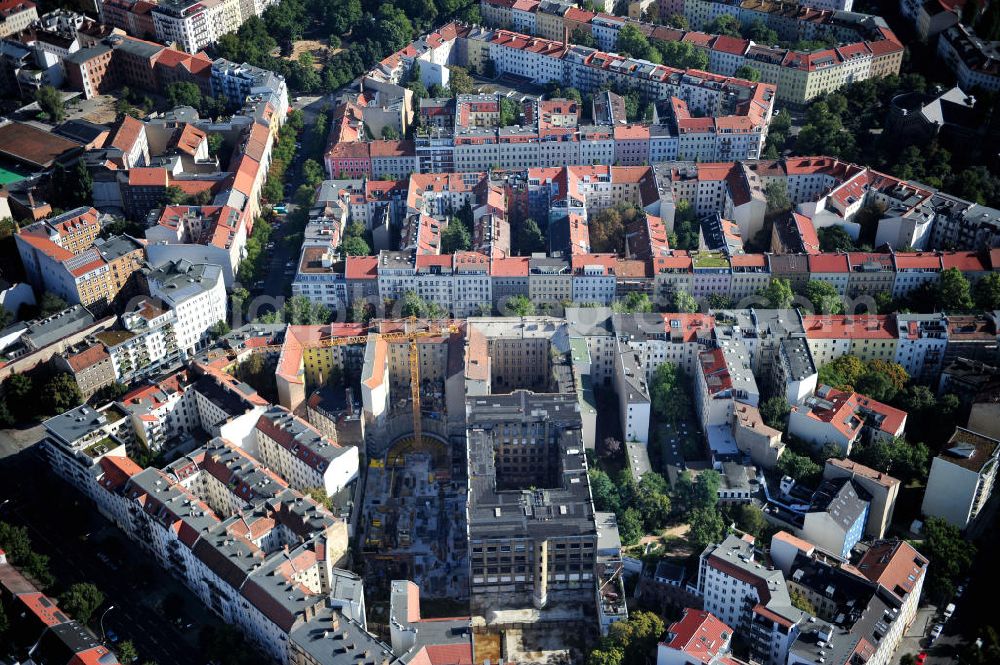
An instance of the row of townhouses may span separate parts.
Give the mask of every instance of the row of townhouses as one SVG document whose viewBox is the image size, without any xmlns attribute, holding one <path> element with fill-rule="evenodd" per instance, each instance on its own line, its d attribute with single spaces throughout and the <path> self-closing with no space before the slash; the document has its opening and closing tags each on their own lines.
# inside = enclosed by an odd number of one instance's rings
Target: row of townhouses
<svg viewBox="0 0 1000 665">
<path fill-rule="evenodd" d="M 731 76 L 743 65 L 759 70 L 763 82 L 778 85 L 778 100 L 800 106 L 821 94 L 837 90 L 852 82 L 897 74 L 902 61 L 903 45 L 881 17 L 849 12 L 817 10 L 800 4 L 784 3 L 749 3 L 733 4 L 702 0 L 679 2 L 665 16 L 680 14 L 687 18 L 692 30 L 680 30 L 631 18 L 589 11 L 567 3 L 550 0 L 537 1 L 483 0 L 481 10 L 486 25 L 558 41 L 580 32 L 589 35 L 603 51 L 615 52 L 618 47 L 618 32 L 627 25 L 636 28 L 650 40 L 686 43 L 708 55 L 708 71 Z M 808 51 L 784 48 L 771 44 L 760 44 L 748 39 L 702 32 L 716 17 L 731 15 L 745 26 L 759 22 L 777 32 L 781 40 L 792 42 L 800 40 L 827 41 L 829 47 Z"/>
</svg>

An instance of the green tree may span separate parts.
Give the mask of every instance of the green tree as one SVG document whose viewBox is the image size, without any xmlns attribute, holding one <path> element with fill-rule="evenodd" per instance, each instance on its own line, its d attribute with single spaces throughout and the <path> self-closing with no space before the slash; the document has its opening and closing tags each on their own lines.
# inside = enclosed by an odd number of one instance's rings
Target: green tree
<svg viewBox="0 0 1000 665">
<path fill-rule="evenodd" d="M 382 128 L 381 134 L 381 138 L 385 140 L 399 140 L 400 138 L 399 132 L 392 126 L 387 125 Z"/>
<path fill-rule="evenodd" d="M 849 234 L 841 226 L 831 226 L 818 229 L 817 233 L 820 243 L 820 249 L 824 252 L 846 252 L 855 250 L 855 245 Z"/>
<path fill-rule="evenodd" d="M 214 340 L 219 338 L 227 334 L 231 331 L 231 328 L 227 322 L 223 320 L 219 320 L 209 328 L 209 336 Z"/>
<path fill-rule="evenodd" d="M 221 133 L 212 133 L 208 135 L 208 147 L 210 155 L 217 156 L 224 145 L 224 139 Z"/>
<path fill-rule="evenodd" d="M 55 87 L 44 85 L 38 89 L 35 96 L 35 100 L 42 112 L 49 121 L 55 123 L 61 122 L 66 118 L 65 107 L 61 93 Z"/>
<path fill-rule="evenodd" d="M 786 184 L 780 180 L 774 180 L 765 185 L 765 196 L 767 203 L 767 211 L 768 215 L 777 215 L 786 213 L 793 207 L 788 193 Z"/>
<path fill-rule="evenodd" d="M 707 470 L 698 474 L 692 486 L 691 493 L 691 504 L 695 509 L 709 510 L 713 510 L 717 507 L 718 501 L 718 492 L 721 485 L 721 476 L 717 471 L 711 470 Z"/>
<path fill-rule="evenodd" d="M 123 664 L 128 664 L 138 659 L 138 654 L 136 648 L 131 640 L 125 640 L 118 645 L 117 650 L 117 655 Z"/>
<path fill-rule="evenodd" d="M 673 293 L 672 306 L 673 311 L 680 313 L 696 313 L 699 309 L 699 305 L 693 296 L 684 289 L 678 289 Z"/>
<path fill-rule="evenodd" d="M 860 378 L 855 388 L 858 392 L 871 398 L 881 402 L 888 402 L 892 400 L 898 391 L 894 387 L 890 379 L 883 375 L 872 373 L 867 373 Z"/>
<path fill-rule="evenodd" d="M 888 361 L 880 359 L 874 359 L 866 362 L 866 369 L 868 374 L 877 374 L 885 376 L 890 382 L 895 392 L 902 390 L 910 380 L 910 376 L 904 367 L 900 364 L 892 361 Z"/>
<path fill-rule="evenodd" d="M 450 66 L 449 82 L 448 86 L 453 95 L 473 93 L 475 86 L 475 82 L 464 67 Z"/>
<path fill-rule="evenodd" d="M 660 55 L 658 51 L 652 48 L 647 38 L 635 25 L 628 23 L 618 33 L 617 46 L 617 50 L 620 54 L 636 58 L 648 60 L 655 63 L 660 63 Z"/>
<path fill-rule="evenodd" d="M 700 228 L 695 211 L 689 200 L 681 199 L 677 204 L 675 210 L 674 228 L 676 237 L 671 239 L 671 246 L 677 249 L 692 250 L 698 249 L 700 233 Z"/>
<path fill-rule="evenodd" d="M 367 256 L 371 254 L 371 250 L 364 238 L 356 236 L 352 236 L 345 239 L 341 245 L 342 252 L 348 256 Z"/>
<path fill-rule="evenodd" d="M 700 551 L 710 544 L 721 542 L 726 532 L 726 527 L 722 518 L 715 509 L 696 508 L 691 511 L 689 519 L 690 527 L 688 534 L 688 539 L 695 551 Z"/>
<path fill-rule="evenodd" d="M 822 468 L 809 457 L 798 454 L 793 451 L 786 448 L 778 462 L 778 468 L 779 472 L 792 478 L 798 482 L 808 485 L 813 485 L 818 481 L 822 473 Z"/>
<path fill-rule="evenodd" d="M 790 409 L 788 402 L 783 396 L 774 396 L 765 401 L 760 407 L 760 412 L 763 422 L 773 428 L 783 432 L 787 426 Z"/>
<path fill-rule="evenodd" d="M 505 315 L 510 316 L 531 316 L 535 314 L 535 304 L 526 296 L 520 295 L 509 297 L 504 306 Z"/>
<path fill-rule="evenodd" d="M 184 190 L 175 185 L 171 185 L 165 188 L 164 193 L 161 199 L 161 205 L 179 205 L 185 203 L 188 197 Z"/>
<path fill-rule="evenodd" d="M 302 165 L 302 173 L 305 183 L 311 187 L 318 187 L 322 182 L 324 178 L 324 171 L 322 166 L 316 161 L 312 159 L 306 159 Z"/>
<path fill-rule="evenodd" d="M 681 30 L 689 30 L 689 23 L 686 17 L 682 14 L 678 13 L 674 13 L 667 17 L 665 25 Z"/>
<path fill-rule="evenodd" d="M 844 304 L 843 299 L 832 284 L 823 280 L 816 280 L 810 279 L 803 289 L 803 295 L 812 303 L 815 313 L 824 314 L 842 314 L 844 310 Z"/>
<path fill-rule="evenodd" d="M 851 390 L 868 371 L 867 366 L 855 355 L 844 355 L 822 366 L 819 370 L 819 382 L 828 385 L 845 390 Z"/>
<path fill-rule="evenodd" d="M 974 308 L 968 279 L 956 268 L 952 267 L 942 271 L 935 289 L 936 303 L 937 309 L 952 311 L 964 311 Z"/>
<path fill-rule="evenodd" d="M 401 310 L 401 316 L 405 318 L 415 317 L 418 318 L 425 318 L 428 312 L 427 303 L 413 291 L 406 291 L 403 296 Z"/>
<path fill-rule="evenodd" d="M 745 504 L 740 507 L 737 516 L 737 524 L 740 529 L 746 533 L 753 535 L 756 539 L 760 539 L 764 534 L 768 524 L 761 509 L 755 505 L 749 504 Z"/>
<path fill-rule="evenodd" d="M 724 14 L 717 17 L 705 26 L 705 32 L 712 34 L 726 35 L 733 37 L 741 37 L 740 31 L 741 27 L 739 20 L 733 16 L 728 14 Z"/>
<path fill-rule="evenodd" d="M 804 594 L 796 588 L 794 588 L 789 590 L 789 595 L 792 605 L 798 609 L 812 616 L 817 616 L 817 611 L 815 607 Z"/>
<path fill-rule="evenodd" d="M 758 291 L 758 294 L 767 300 L 769 307 L 779 309 L 786 309 L 790 307 L 794 296 L 789 280 L 781 278 L 773 278 L 768 286 Z"/>
<path fill-rule="evenodd" d="M 517 242 L 520 255 L 529 255 L 536 252 L 540 252 L 545 250 L 545 237 L 535 220 L 527 218 L 519 225 Z"/>
<path fill-rule="evenodd" d="M 670 421 L 675 422 L 687 416 L 690 409 L 688 396 L 686 390 L 686 382 L 683 370 L 673 363 L 663 362 L 654 372 L 649 385 L 651 405 L 655 414 Z"/>
<path fill-rule="evenodd" d="M 506 97 L 502 97 L 500 101 L 500 108 L 499 127 L 505 127 L 517 124 L 518 112 L 515 102 Z"/>
<path fill-rule="evenodd" d="M 197 85 L 193 83 L 185 81 L 179 81 L 167 84 L 165 91 L 165 95 L 172 108 L 180 106 L 189 106 L 195 109 L 201 109 L 203 101 L 201 92 Z"/>
<path fill-rule="evenodd" d="M 61 298 L 49 292 L 45 292 L 42 297 L 40 304 L 40 309 L 39 316 L 44 318 L 65 310 L 69 307 L 68 303 Z"/>
<path fill-rule="evenodd" d="M 996 272 L 991 272 L 977 282 L 973 289 L 973 297 L 978 308 L 985 311 L 992 311 L 1000 309 L 1000 273 Z"/>
<path fill-rule="evenodd" d="M 778 33 L 766 25 L 762 19 L 754 19 L 746 28 L 742 33 L 745 38 L 766 46 L 772 46 L 777 44 L 780 40 Z"/>
<path fill-rule="evenodd" d="M 613 512 L 618 513 L 621 507 L 618 490 L 606 472 L 597 468 L 590 468 L 588 472 L 591 487 L 591 491 L 596 509 L 600 511 Z"/>
<path fill-rule="evenodd" d="M 94 612 L 104 602 L 105 596 L 93 583 L 74 583 L 59 598 L 59 606 L 72 617 L 84 624 L 88 623 Z"/>
<path fill-rule="evenodd" d="M 5 395 L 8 400 L 15 404 L 28 406 L 30 397 L 34 390 L 34 384 L 32 379 L 27 374 L 12 374 L 4 383 Z"/>
<path fill-rule="evenodd" d="M 614 311 L 622 313 L 647 313 L 653 311 L 653 305 L 647 294 L 636 292 L 630 292 L 622 299 L 617 299 L 611 304 Z"/>
<path fill-rule="evenodd" d="M 623 545 L 631 545 L 636 543 L 645 534 L 642 517 L 638 509 L 629 507 L 623 512 L 618 521 L 619 530 Z"/>
<path fill-rule="evenodd" d="M 471 249 L 472 239 L 468 229 L 457 218 L 453 218 L 441 234 L 441 254 L 451 254 L 457 251 L 463 251 Z"/>
<path fill-rule="evenodd" d="M 755 82 L 761 81 L 761 71 L 748 65 L 742 65 L 734 71 L 734 76 L 737 78 Z"/>
<path fill-rule="evenodd" d="M 930 517 L 924 522 L 922 534 L 925 538 L 919 550 L 930 560 L 928 585 L 931 597 L 936 602 L 947 602 L 952 593 L 953 585 L 967 573 L 975 557 L 977 547 L 963 537 L 961 531 L 941 518 Z"/>
<path fill-rule="evenodd" d="M 709 58 L 706 51 L 696 47 L 690 42 L 655 40 L 654 43 L 660 54 L 664 64 L 674 67 L 686 69 L 707 70 L 709 65 Z"/>
<path fill-rule="evenodd" d="M 69 373 L 61 372 L 54 375 L 42 388 L 40 398 L 50 412 L 61 413 L 80 405 L 83 401 L 82 396 L 76 381 Z"/>
<path fill-rule="evenodd" d="M 591 48 L 597 48 L 598 44 L 590 31 L 584 30 L 580 27 L 576 27 L 570 35 L 570 43 Z"/>
</svg>

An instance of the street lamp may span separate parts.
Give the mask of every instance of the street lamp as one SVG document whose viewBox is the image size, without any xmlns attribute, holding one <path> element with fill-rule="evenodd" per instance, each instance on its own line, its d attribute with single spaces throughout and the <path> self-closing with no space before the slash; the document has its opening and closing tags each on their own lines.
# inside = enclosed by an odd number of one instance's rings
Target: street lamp
<svg viewBox="0 0 1000 665">
<path fill-rule="evenodd" d="M 114 605 L 110 605 L 102 614 L 100 620 L 100 625 L 102 636 L 102 643 L 106 641 L 105 634 L 103 622 L 105 617 L 107 613 L 114 609 L 115 607 Z"/>
</svg>

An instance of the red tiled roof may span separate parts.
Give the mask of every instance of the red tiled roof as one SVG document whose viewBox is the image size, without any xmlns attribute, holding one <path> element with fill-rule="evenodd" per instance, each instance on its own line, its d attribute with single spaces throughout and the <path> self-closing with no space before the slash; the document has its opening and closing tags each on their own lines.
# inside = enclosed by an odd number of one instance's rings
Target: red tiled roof
<svg viewBox="0 0 1000 665">
<path fill-rule="evenodd" d="M 528 257 L 509 257 L 505 258 L 492 259 L 491 268 L 491 275 L 494 277 L 527 277 L 529 270 L 529 261 Z"/>
<path fill-rule="evenodd" d="M 116 130 L 110 142 L 111 146 L 127 153 L 131 151 L 136 141 L 141 133 L 144 129 L 144 124 L 135 118 L 126 114 L 123 118 L 119 126 Z"/>
<path fill-rule="evenodd" d="M 345 278 L 349 280 L 366 279 L 377 279 L 378 260 L 378 256 L 347 256 L 345 260 Z"/>
<path fill-rule="evenodd" d="M 812 254 L 808 257 L 809 269 L 810 273 L 850 273 L 848 258 L 846 254 L 828 253 Z"/>
<path fill-rule="evenodd" d="M 732 638 L 733 632 L 729 626 L 707 611 L 689 608 L 684 611 L 683 618 L 668 627 L 668 635 L 671 639 L 666 646 L 684 653 L 700 662 L 707 663 L 721 652 L 725 651 Z"/>
<path fill-rule="evenodd" d="M 86 349 L 78 353 L 66 357 L 66 359 L 71 368 L 77 373 L 98 363 L 110 357 L 102 344 L 96 342 Z"/>
</svg>

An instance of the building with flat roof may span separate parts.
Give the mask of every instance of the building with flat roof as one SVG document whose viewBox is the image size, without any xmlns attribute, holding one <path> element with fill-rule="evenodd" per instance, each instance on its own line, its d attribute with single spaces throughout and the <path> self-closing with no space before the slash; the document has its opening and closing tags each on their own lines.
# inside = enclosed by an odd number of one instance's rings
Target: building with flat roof
<svg viewBox="0 0 1000 665">
<path fill-rule="evenodd" d="M 511 393 L 470 397 L 467 401 L 469 427 L 467 448 L 469 464 L 468 531 L 471 566 L 471 601 L 476 614 L 503 608 L 543 607 L 560 601 L 587 602 L 594 599 L 597 534 L 575 396 L 571 394 L 541 394 L 518 390 Z"/>
<path fill-rule="evenodd" d="M 1000 441 L 990 437 L 959 427 L 955 431 L 941 453 L 933 459 L 921 510 L 924 515 L 938 517 L 962 529 L 974 522 L 991 496 L 996 476 Z"/>
<path fill-rule="evenodd" d="M 860 464 L 850 459 L 829 458 L 825 463 L 823 475 L 824 479 L 848 478 L 870 495 L 868 517 L 865 529 L 865 535 L 870 538 L 877 539 L 883 538 L 891 525 L 895 504 L 900 488 L 900 481 L 887 474 Z"/>
</svg>

